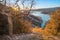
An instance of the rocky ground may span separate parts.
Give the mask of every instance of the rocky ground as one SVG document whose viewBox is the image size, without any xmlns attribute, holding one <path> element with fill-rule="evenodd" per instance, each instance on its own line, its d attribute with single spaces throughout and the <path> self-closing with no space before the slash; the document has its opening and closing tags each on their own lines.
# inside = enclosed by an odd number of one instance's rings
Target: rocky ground
<svg viewBox="0 0 60 40">
<path fill-rule="evenodd" d="M 41 34 L 36 33 L 32 33 L 30 34 L 16 34 L 11 36 L 11 37 L 7 35 L 0 36 L 0 40 L 60 40 L 60 37 L 58 36 L 44 36 Z"/>
<path fill-rule="evenodd" d="M 17 35 L 12 35 L 12 37 L 8 36 L 9 35 L 0 36 L 0 40 L 43 40 L 43 38 L 41 34 L 40 33 L 40 37 L 38 34 L 32 34 L 34 33 L 30 34 L 24 34 L 20 35 L 22 34 L 19 35 L 15 34 Z"/>
</svg>

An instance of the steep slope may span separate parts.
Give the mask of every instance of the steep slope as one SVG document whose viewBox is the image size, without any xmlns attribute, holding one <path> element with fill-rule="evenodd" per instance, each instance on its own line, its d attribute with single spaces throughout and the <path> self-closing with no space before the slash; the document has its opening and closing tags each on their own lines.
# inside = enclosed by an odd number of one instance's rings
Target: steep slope
<svg viewBox="0 0 60 40">
<path fill-rule="evenodd" d="M 42 21 L 43 23 L 42 18 L 36 17 L 38 16 L 30 15 L 28 16 L 26 16 L 22 17 L 26 20 L 27 20 L 31 21 L 33 26 L 35 26 L 33 25 L 37 26 L 41 27 Z"/>
</svg>

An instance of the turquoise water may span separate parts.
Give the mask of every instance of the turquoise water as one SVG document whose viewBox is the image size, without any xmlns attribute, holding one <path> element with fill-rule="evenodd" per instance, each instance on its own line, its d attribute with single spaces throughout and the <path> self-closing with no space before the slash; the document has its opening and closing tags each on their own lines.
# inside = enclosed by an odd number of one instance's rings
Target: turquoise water
<svg viewBox="0 0 60 40">
<path fill-rule="evenodd" d="M 46 23 L 50 18 L 51 17 L 47 14 L 43 14 L 40 12 L 32 12 L 31 14 L 35 16 L 40 17 L 42 18 L 43 22 L 41 26 L 43 28 L 44 28 Z"/>
</svg>

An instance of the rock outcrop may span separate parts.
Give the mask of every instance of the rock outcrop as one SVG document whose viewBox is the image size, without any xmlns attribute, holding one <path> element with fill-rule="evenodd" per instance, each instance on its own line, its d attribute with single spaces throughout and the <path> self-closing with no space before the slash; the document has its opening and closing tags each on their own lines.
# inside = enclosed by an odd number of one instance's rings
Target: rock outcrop
<svg viewBox="0 0 60 40">
<path fill-rule="evenodd" d="M 26 16 L 22 17 L 26 20 L 27 20 L 31 21 L 33 26 L 37 26 L 41 27 L 42 21 L 43 23 L 41 16 L 40 18 L 36 16 L 32 15 L 28 15 L 30 16 Z"/>
</svg>

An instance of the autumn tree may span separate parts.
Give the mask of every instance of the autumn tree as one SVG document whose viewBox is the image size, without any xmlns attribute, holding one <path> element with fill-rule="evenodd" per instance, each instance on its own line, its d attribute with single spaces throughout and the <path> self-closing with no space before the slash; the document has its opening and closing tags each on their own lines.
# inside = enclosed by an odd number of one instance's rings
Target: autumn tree
<svg viewBox="0 0 60 40">
<path fill-rule="evenodd" d="M 60 31 L 60 9 L 56 10 L 51 16 L 51 17 L 50 21 L 47 22 L 46 27 L 45 29 L 47 34 L 50 35 L 48 34 L 57 35 Z"/>
<path fill-rule="evenodd" d="M 31 25 L 31 22 L 29 20 L 26 20 L 23 18 L 29 15 L 30 12 L 34 4 L 34 0 L 16 0 L 14 5 L 13 5 L 13 7 L 15 6 L 15 9 L 18 7 L 19 11 L 17 11 L 16 10 L 14 11 L 14 8 L 13 8 L 14 14 L 12 14 L 12 18 L 13 18 L 13 25 L 14 25 L 14 33 L 31 33 L 32 32 L 32 25 Z M 18 3 L 19 1 L 21 2 L 21 4 L 23 7 L 22 8 L 23 13 L 21 12 L 21 8 Z M 28 14 L 28 15 L 25 15 L 25 14 Z M 27 3 L 25 4 L 25 3 Z M 26 8 L 28 8 L 26 9 Z M 28 3 L 29 2 L 29 3 Z M 26 4 L 27 4 L 27 5 Z M 30 5 L 29 4 L 30 4 Z M 28 6 L 29 5 L 29 6 Z"/>
<path fill-rule="evenodd" d="M 14 28 L 13 26 L 14 30 L 13 28 L 14 32 L 14 34 L 15 34 L 19 33 L 17 34 L 22 33 L 31 33 L 32 32 L 32 28 L 31 23 L 30 21 L 26 20 L 23 19 L 24 14 L 20 13 L 22 14 L 16 15 L 13 16 L 12 14 L 13 22 Z"/>
<path fill-rule="evenodd" d="M 28 14 L 28 15 L 26 15 L 26 16 L 28 16 L 33 6 L 34 6 L 34 0 L 14 0 L 13 4 L 11 3 L 11 0 L 5 0 L 5 1 L 3 0 L 5 3 L 4 2 L 5 6 L 8 6 L 9 8 L 7 8 L 9 10 L 10 13 L 9 14 L 11 14 L 11 16 L 10 16 L 12 18 L 12 21 L 13 21 L 13 27 L 11 29 L 13 28 L 13 30 L 12 30 L 14 33 L 30 33 L 31 32 L 32 26 L 31 26 L 31 22 L 29 20 L 25 20 L 22 18 L 25 17 L 25 13 Z M 21 7 L 21 5 L 24 7 Z M 22 8 L 22 11 L 21 11 L 21 8 Z M 18 3 L 18 2 L 20 2 Z M 19 3 L 21 3 L 19 4 Z M 23 13 L 22 12 L 23 11 Z M 27 9 L 28 9 L 28 10 Z M 9 15 L 8 15 L 9 16 Z"/>
</svg>

